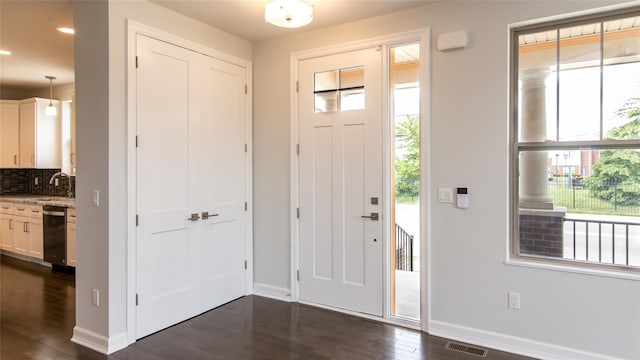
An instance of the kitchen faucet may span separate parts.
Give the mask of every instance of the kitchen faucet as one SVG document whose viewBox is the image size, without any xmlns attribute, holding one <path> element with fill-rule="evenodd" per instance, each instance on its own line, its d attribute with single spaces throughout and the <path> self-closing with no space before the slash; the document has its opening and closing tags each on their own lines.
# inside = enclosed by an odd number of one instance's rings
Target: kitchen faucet
<svg viewBox="0 0 640 360">
<path fill-rule="evenodd" d="M 67 196 L 71 198 L 73 194 L 71 188 L 71 178 L 69 174 L 62 172 L 58 172 L 54 174 L 53 174 L 49 181 L 49 183 L 50 185 L 54 183 L 54 180 L 58 177 L 62 178 L 63 177 L 67 177 L 68 179 L 68 185 Z"/>
</svg>

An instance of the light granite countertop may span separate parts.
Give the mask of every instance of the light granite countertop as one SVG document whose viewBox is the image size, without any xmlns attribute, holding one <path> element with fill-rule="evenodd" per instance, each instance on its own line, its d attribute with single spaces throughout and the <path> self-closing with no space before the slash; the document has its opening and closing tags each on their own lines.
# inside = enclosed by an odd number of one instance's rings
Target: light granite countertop
<svg viewBox="0 0 640 360">
<path fill-rule="evenodd" d="M 34 195 L 0 195 L 0 202 L 8 202 L 25 204 L 40 205 L 46 205 L 59 206 L 71 208 L 75 208 L 75 198 L 64 197 L 58 196 Z"/>
</svg>

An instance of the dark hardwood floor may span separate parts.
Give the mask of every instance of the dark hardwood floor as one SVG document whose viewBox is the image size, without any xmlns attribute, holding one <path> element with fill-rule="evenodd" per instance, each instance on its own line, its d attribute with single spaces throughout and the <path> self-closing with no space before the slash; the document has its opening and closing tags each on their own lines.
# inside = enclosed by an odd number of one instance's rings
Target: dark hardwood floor
<svg viewBox="0 0 640 360">
<path fill-rule="evenodd" d="M 107 356 L 103 355 L 70 342 L 75 321 L 75 299 L 74 276 L 53 272 L 45 267 L 2 256 L 0 262 L 0 359 L 109 359 L 113 360 L 204 359 L 415 359 L 451 360 L 482 359 L 478 357 L 445 349 L 447 340 L 411 330 L 301 304 L 284 302 L 256 296 L 247 296 L 140 340 L 127 348 Z M 524 357 L 489 349 L 487 359 L 529 359 Z"/>
</svg>

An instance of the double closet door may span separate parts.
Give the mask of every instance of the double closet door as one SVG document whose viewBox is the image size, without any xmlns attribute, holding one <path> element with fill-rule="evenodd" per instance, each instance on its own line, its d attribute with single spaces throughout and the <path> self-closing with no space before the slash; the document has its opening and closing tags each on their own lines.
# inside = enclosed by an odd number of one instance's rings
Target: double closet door
<svg viewBox="0 0 640 360">
<path fill-rule="evenodd" d="M 136 275 L 137 281 L 136 334 L 138 339 L 247 294 L 246 259 L 246 209 L 248 178 L 246 103 L 246 68 L 217 59 L 142 35 L 136 35 L 136 111 L 137 141 L 136 156 L 137 202 Z"/>
</svg>

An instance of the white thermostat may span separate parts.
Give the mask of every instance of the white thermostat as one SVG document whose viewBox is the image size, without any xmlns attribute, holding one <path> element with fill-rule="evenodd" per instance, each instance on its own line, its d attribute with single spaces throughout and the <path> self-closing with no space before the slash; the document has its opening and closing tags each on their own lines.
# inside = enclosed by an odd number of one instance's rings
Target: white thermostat
<svg viewBox="0 0 640 360">
<path fill-rule="evenodd" d="M 456 206 L 459 208 L 464 209 L 469 207 L 468 188 L 464 187 L 464 188 L 461 187 L 456 189 Z"/>
</svg>

